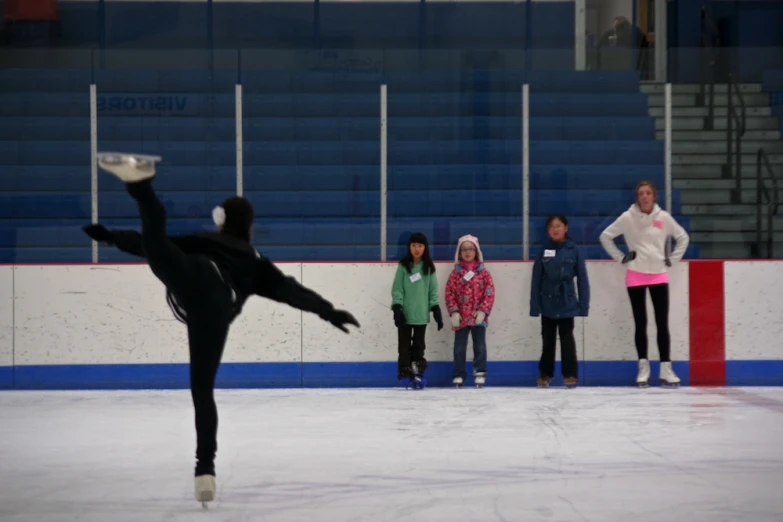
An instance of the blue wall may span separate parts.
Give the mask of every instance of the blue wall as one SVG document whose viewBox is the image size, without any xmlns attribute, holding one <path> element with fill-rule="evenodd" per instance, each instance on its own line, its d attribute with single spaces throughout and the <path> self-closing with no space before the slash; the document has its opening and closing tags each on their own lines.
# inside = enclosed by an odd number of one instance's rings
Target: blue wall
<svg viewBox="0 0 783 522">
<path fill-rule="evenodd" d="M 726 68 L 735 71 L 744 82 L 760 82 L 763 70 L 783 67 L 783 3 L 779 0 L 670 0 L 668 16 L 669 23 L 670 69 L 675 81 L 694 82 L 699 80 L 699 49 L 701 36 L 700 19 L 701 8 L 704 4 L 712 13 L 720 28 L 724 56 L 727 60 Z"/>
<path fill-rule="evenodd" d="M 532 48 L 573 49 L 574 21 L 572 2 L 506 2 L 414 3 L 408 2 L 372 3 L 264 2 L 259 3 L 233 2 L 204 3 L 188 2 L 97 2 L 62 2 L 63 44 L 72 46 L 103 45 L 109 48 L 149 48 L 153 47 L 198 48 L 270 47 L 277 48 L 420 48 Z"/>
</svg>

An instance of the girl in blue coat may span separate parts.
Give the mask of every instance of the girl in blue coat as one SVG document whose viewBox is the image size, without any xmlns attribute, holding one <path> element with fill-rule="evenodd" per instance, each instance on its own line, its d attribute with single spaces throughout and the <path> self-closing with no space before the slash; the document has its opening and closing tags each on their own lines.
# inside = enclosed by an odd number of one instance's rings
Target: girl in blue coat
<svg viewBox="0 0 783 522">
<path fill-rule="evenodd" d="M 584 258 L 577 246 L 567 235 L 568 227 L 567 217 L 560 215 L 553 215 L 548 218 L 546 226 L 550 241 L 544 244 L 534 263 L 531 288 L 530 315 L 534 317 L 541 315 L 543 348 L 539 366 L 538 386 L 547 388 L 554 374 L 557 335 L 559 330 L 564 382 L 567 387 L 575 387 L 578 381 L 578 368 L 576 346 L 573 332 L 574 328 L 574 316 L 587 317 L 589 308 L 590 290 Z M 574 277 L 577 281 L 578 297 L 575 290 Z"/>
</svg>

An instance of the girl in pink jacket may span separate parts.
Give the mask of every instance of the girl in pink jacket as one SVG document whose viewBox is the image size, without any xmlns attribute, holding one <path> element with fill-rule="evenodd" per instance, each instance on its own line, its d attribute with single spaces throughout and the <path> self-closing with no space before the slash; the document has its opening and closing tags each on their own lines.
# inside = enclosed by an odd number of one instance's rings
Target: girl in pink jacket
<svg viewBox="0 0 783 522">
<path fill-rule="evenodd" d="M 493 280 L 483 263 L 483 256 L 480 249 L 478 238 L 470 235 L 465 235 L 459 239 L 455 259 L 455 267 L 448 279 L 445 298 L 453 329 L 455 333 L 453 382 L 455 386 L 462 387 L 466 374 L 465 366 L 468 337 L 472 337 L 474 354 L 473 371 L 476 386 L 481 388 L 485 384 L 487 355 L 486 342 L 486 331 L 495 296 Z"/>
</svg>

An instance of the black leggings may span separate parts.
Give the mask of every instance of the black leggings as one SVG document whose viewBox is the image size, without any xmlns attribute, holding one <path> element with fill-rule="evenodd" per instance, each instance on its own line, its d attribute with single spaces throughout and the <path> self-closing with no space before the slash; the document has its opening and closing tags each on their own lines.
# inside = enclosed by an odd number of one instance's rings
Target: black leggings
<svg viewBox="0 0 783 522">
<path fill-rule="evenodd" d="M 424 357 L 425 347 L 425 335 L 427 325 L 406 325 L 398 328 L 398 379 L 408 377 L 412 377 L 411 365 L 412 361 L 416 363 L 420 374 L 423 374 L 427 366 L 427 362 Z"/>
<path fill-rule="evenodd" d="M 654 310 L 657 332 L 657 341 L 661 363 L 670 361 L 670 336 L 668 328 L 669 294 L 669 288 L 667 283 L 653 285 L 629 287 L 628 292 L 632 307 L 635 325 L 635 343 L 639 359 L 648 359 L 648 353 L 646 299 L 646 291 L 649 290 Z"/>
<path fill-rule="evenodd" d="M 186 313 L 189 344 L 191 393 L 195 411 L 195 423 L 197 435 L 196 466 L 195 475 L 215 474 L 214 461 L 217 448 L 217 432 L 218 416 L 214 396 L 215 378 L 218 370 L 232 317 L 232 297 L 230 288 L 224 283 L 215 266 L 205 256 L 184 254 L 166 235 L 166 212 L 152 187 L 151 180 L 126 185 L 127 190 L 138 203 L 142 224 L 142 241 L 146 257 L 152 272 L 173 294 Z"/>
<path fill-rule="evenodd" d="M 568 318 L 554 319 L 542 316 L 541 321 L 542 345 L 543 343 L 542 355 L 539 362 L 539 375 L 551 379 L 554 375 L 557 336 L 559 330 L 562 363 L 561 370 L 564 378 L 573 377 L 578 379 L 578 365 L 576 345 L 574 335 L 574 328 L 575 322 L 574 318 Z"/>
</svg>

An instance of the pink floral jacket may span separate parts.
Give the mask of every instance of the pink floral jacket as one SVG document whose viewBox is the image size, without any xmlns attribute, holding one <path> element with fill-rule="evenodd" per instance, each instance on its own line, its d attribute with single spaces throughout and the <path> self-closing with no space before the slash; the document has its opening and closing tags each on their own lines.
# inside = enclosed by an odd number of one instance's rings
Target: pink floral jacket
<svg viewBox="0 0 783 522">
<path fill-rule="evenodd" d="M 490 313 L 494 304 L 495 292 L 493 281 L 491 275 L 482 263 L 474 263 L 472 270 L 460 263 L 456 265 L 449 277 L 446 287 L 445 296 L 449 316 L 458 311 L 461 318 L 459 326 L 452 325 L 452 329 L 456 330 L 470 326 L 487 326 Z M 476 325 L 474 314 L 479 311 L 485 314 L 482 324 Z"/>
</svg>

